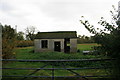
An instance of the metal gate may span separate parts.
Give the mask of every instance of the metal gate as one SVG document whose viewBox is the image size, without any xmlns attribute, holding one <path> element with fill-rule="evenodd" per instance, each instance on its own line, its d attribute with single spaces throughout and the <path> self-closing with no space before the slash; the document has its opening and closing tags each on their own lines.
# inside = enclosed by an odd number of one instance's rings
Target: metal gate
<svg viewBox="0 0 120 80">
<path fill-rule="evenodd" d="M 20 80 L 24 80 L 29 77 L 36 77 L 47 78 L 51 78 L 51 80 L 55 80 L 55 78 L 60 78 L 64 77 L 62 78 L 69 77 L 67 78 L 80 77 L 86 79 L 84 80 L 89 80 L 86 78 L 91 77 L 104 77 L 102 78 L 106 77 L 110 77 L 112 75 L 106 75 L 92 76 L 83 76 L 78 73 L 72 70 L 90 69 L 105 69 L 110 67 L 106 66 L 108 67 L 89 67 L 79 68 L 81 67 L 73 68 L 67 68 L 66 65 L 63 64 L 64 61 L 64 63 L 68 62 L 66 63 L 75 62 L 81 63 L 79 62 L 90 61 L 88 62 L 94 61 L 92 62 L 101 61 L 110 61 L 115 59 L 79 59 L 65 60 L 26 60 L 16 59 L 18 60 L 14 59 L 2 59 L 2 61 L 10 61 L 25 62 L 47 62 L 47 63 L 39 68 L 8 68 L 10 67 L 6 68 L 2 68 L 2 69 L 6 69 L 21 70 L 35 70 L 33 72 L 27 75 L 27 74 L 23 76 L 19 75 L 20 76 L 16 75 L 2 75 L 2 77 L 24 77 Z M 76 75 L 77 76 L 55 76 L 55 70 L 66 70 Z M 41 70 L 51 70 L 52 71 L 51 75 L 52 73 L 52 76 L 32 76 L 33 74 Z M 55 64 L 56 62 L 59 63 L 61 63 L 61 65 L 63 67 L 59 68 L 55 68 Z M 44 68 L 47 66 L 50 65 L 53 67 L 51 68 Z"/>
</svg>

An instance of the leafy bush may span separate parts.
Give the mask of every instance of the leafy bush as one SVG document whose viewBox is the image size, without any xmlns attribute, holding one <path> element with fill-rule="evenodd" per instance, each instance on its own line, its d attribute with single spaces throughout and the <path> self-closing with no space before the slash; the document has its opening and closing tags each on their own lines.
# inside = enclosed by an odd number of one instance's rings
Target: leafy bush
<svg viewBox="0 0 120 80">
<path fill-rule="evenodd" d="M 14 29 L 10 27 L 12 26 L 8 25 L 10 26 L 7 25 L 3 26 L 1 24 L 2 28 L 2 55 L 3 59 L 7 59 L 15 57 L 14 56 L 14 55 L 13 51 L 16 45 L 16 33 Z"/>
</svg>

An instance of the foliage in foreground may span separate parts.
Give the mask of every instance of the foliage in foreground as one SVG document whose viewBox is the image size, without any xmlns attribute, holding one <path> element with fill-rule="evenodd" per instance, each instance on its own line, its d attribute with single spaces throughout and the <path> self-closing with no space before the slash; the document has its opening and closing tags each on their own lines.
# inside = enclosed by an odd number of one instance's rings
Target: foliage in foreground
<svg viewBox="0 0 120 80">
<path fill-rule="evenodd" d="M 117 11 L 114 7 L 113 5 L 114 10 L 116 11 L 112 12 L 114 11 L 110 11 L 111 13 L 112 20 L 110 21 L 113 23 L 110 23 L 103 19 L 105 18 L 101 17 L 101 19 L 98 23 L 105 28 L 103 30 L 99 28 L 97 28 L 97 31 L 94 26 L 89 23 L 88 20 L 80 20 L 81 22 L 89 32 L 95 35 L 94 39 L 96 43 L 101 44 L 101 46 L 99 46 L 98 50 L 102 52 L 101 53 L 105 54 L 112 58 L 114 58 L 117 60 L 113 62 L 114 66 L 113 74 L 115 74 L 115 75 L 114 77 L 118 79 L 119 79 L 120 73 L 120 63 L 119 65 L 120 59 L 120 17 Z"/>
<path fill-rule="evenodd" d="M 5 26 L 0 25 L 0 28 L 2 26 L 2 55 L 3 59 L 6 59 L 13 58 L 14 54 L 13 51 L 16 46 L 16 34 L 14 29 L 10 27 L 12 26 L 8 25 L 5 25 Z"/>
</svg>

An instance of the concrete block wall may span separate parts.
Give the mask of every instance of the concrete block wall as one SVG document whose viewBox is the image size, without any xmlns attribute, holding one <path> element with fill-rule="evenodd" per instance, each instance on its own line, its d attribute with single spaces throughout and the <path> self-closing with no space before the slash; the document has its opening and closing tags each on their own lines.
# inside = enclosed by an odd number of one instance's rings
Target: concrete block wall
<svg viewBox="0 0 120 80">
<path fill-rule="evenodd" d="M 61 45 L 61 52 L 64 52 L 64 39 L 35 39 L 34 42 L 34 48 L 35 52 L 54 52 L 54 42 L 56 41 L 60 41 Z M 71 39 L 70 40 L 70 53 L 76 53 L 77 51 L 77 39 L 75 38 Z M 44 40 L 48 40 L 48 48 L 41 48 L 41 41 Z"/>
<path fill-rule="evenodd" d="M 53 52 L 54 50 L 54 42 L 56 41 L 60 41 L 61 45 L 61 52 L 64 52 L 64 39 L 35 39 L 34 42 L 35 46 L 34 44 L 34 48 L 35 52 L 51 52 L 49 51 Z M 48 40 L 48 48 L 41 48 L 41 41 L 44 40 Z"/>
<path fill-rule="evenodd" d="M 74 39 L 70 39 L 70 53 L 76 53 L 77 51 L 77 39 L 75 38 L 76 39 L 72 38 Z"/>
</svg>

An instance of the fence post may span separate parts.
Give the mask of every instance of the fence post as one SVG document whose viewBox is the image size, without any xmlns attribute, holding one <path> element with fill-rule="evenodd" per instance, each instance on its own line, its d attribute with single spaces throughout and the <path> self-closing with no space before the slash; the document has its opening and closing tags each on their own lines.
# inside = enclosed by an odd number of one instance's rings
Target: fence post
<svg viewBox="0 0 120 80">
<path fill-rule="evenodd" d="M 54 61 L 52 64 L 52 80 L 54 80 L 55 76 L 54 78 Z"/>
</svg>

